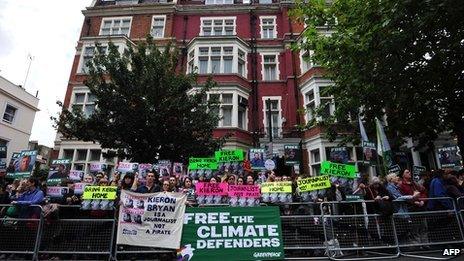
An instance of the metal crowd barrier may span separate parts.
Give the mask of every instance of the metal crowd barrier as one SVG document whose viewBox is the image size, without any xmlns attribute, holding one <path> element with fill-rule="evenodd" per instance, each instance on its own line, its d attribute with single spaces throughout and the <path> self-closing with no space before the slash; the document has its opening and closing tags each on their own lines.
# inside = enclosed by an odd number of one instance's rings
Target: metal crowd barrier
<svg viewBox="0 0 464 261">
<path fill-rule="evenodd" d="M 440 198 L 422 198 L 414 201 L 419 202 L 424 202 L 424 206 L 418 206 L 412 201 L 405 201 L 400 200 L 394 201 L 395 211 L 393 215 L 400 250 L 402 255 L 418 258 L 427 258 L 436 259 L 425 255 L 421 255 L 418 253 L 432 252 L 434 246 L 443 245 L 449 248 L 452 246 L 462 247 L 464 242 L 463 227 L 458 213 L 464 211 L 457 208 L 454 199 L 447 197 Z M 439 248 L 435 252 L 441 252 L 444 250 Z"/>
<path fill-rule="evenodd" d="M 393 201 L 392 206 L 395 211 L 392 215 L 378 215 L 378 201 L 327 202 L 315 203 L 314 202 L 278 204 L 281 211 L 282 234 L 286 259 L 293 260 L 298 259 L 302 260 L 326 258 L 334 260 L 364 260 L 397 257 L 401 255 L 405 256 L 437 259 L 427 253 L 428 247 L 436 251 L 455 246 L 462 248 L 464 241 L 463 229 L 464 197 L 455 202 L 450 198 L 420 199 L 428 204 L 435 205 L 434 209 L 416 208 L 411 201 Z M 49 207 L 34 206 L 20 208 L 17 212 L 17 217 L 2 218 L 0 225 L 0 260 L 9 259 L 48 259 L 55 256 L 66 259 L 101 259 L 105 257 L 118 260 L 137 259 L 135 260 L 152 259 L 157 256 L 166 259 L 174 258 L 176 254 L 172 250 L 122 245 L 115 245 L 117 214 L 115 210 L 102 212 L 80 210 L 80 206 L 60 206 L 57 212 L 51 212 Z M 2 217 L 12 205 L 0 205 Z M 415 252 L 421 249 L 421 255 Z"/>
<path fill-rule="evenodd" d="M 23 258 L 29 259 L 32 258 L 33 260 L 37 259 L 38 247 L 39 246 L 43 222 L 43 208 L 39 205 L 22 206 L 16 205 L 0 204 L 0 211 L 2 215 L 0 226 L 0 259 L 6 259 L 11 260 Z"/>
<path fill-rule="evenodd" d="M 391 216 L 384 216 L 376 213 L 376 208 L 379 203 L 375 201 L 353 201 L 347 202 L 322 202 L 321 209 L 324 226 L 325 244 L 327 251 L 327 256 L 333 260 L 364 260 L 386 258 L 395 258 L 400 255 L 396 235 L 394 224 Z"/>
<path fill-rule="evenodd" d="M 71 259 L 81 259 L 80 256 L 89 257 L 97 257 L 101 258 L 105 255 L 108 259 L 112 259 L 114 238 L 116 225 L 115 213 L 115 209 L 109 210 L 80 210 L 80 205 L 75 206 L 59 206 L 58 215 L 60 216 L 56 219 L 51 218 L 50 221 L 46 221 L 43 227 L 39 250 L 38 249 L 39 256 L 46 255 L 69 255 Z"/>
</svg>

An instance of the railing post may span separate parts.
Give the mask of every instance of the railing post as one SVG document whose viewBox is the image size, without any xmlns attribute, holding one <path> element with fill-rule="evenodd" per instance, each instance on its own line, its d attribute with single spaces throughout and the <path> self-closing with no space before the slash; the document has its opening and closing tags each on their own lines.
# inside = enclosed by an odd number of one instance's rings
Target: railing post
<svg viewBox="0 0 464 261">
<path fill-rule="evenodd" d="M 39 251 L 41 242 L 43 229 L 44 217 L 44 211 L 42 207 L 38 205 L 36 206 L 30 206 L 33 207 L 38 207 L 40 210 L 40 217 L 39 221 L 37 234 L 34 249 L 33 256 L 32 260 L 38 260 Z"/>
</svg>

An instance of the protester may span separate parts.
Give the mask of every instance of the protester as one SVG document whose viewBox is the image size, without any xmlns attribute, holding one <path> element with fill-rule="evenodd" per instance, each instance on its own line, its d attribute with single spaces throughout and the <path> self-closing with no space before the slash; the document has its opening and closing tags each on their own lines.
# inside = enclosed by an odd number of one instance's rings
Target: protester
<svg viewBox="0 0 464 261">
<path fill-rule="evenodd" d="M 378 177 L 373 177 L 366 188 L 365 200 L 374 200 L 376 203 L 367 205 L 368 213 L 375 213 L 380 214 L 384 216 L 391 216 L 393 213 L 393 206 L 391 202 L 391 198 L 389 193 L 382 183 Z"/>
<path fill-rule="evenodd" d="M 187 176 L 184 180 L 182 188 L 182 192 L 187 195 L 187 203 L 190 205 L 195 203 L 195 188 L 192 182 L 192 179 L 188 177 Z"/>
<path fill-rule="evenodd" d="M 120 173 L 116 171 L 113 175 L 113 177 L 110 183 L 110 186 L 119 186 L 120 182 Z"/>
<path fill-rule="evenodd" d="M 130 190 L 134 182 L 134 174 L 130 173 L 126 173 L 120 185 L 120 188 L 123 190 Z"/>
<path fill-rule="evenodd" d="M 228 185 L 233 185 L 237 184 L 235 182 L 235 177 L 234 175 L 230 175 L 227 177 L 227 181 Z"/>
<path fill-rule="evenodd" d="M 244 185 L 244 178 L 241 176 L 240 175 L 237 179 L 237 185 Z"/>
<path fill-rule="evenodd" d="M 461 185 L 460 187 L 459 182 L 456 176 L 451 173 L 449 176 L 448 174 L 444 180 L 444 187 L 448 196 L 456 200 L 458 198 L 464 196 L 464 194 L 461 190 Z"/>
<path fill-rule="evenodd" d="M 36 178 L 30 177 L 24 182 L 26 191 L 22 193 L 17 192 L 17 194 L 11 197 L 11 204 L 20 206 L 20 211 L 19 218 L 30 218 L 33 216 L 37 216 L 37 214 L 41 210 L 38 208 L 31 209 L 26 206 L 33 205 L 38 205 L 44 203 L 44 194 L 42 190 L 38 186 L 39 182 Z"/>
<path fill-rule="evenodd" d="M 412 180 L 412 176 L 410 171 L 407 168 L 403 171 L 401 183 L 399 187 L 401 194 L 406 195 L 414 195 L 417 191 L 419 194 L 418 199 L 417 199 L 411 202 L 413 203 L 408 205 L 410 211 L 419 211 L 424 206 L 425 202 L 424 200 L 420 200 L 419 198 L 427 198 L 427 193 L 424 187 L 421 186 L 417 183 Z"/>
<path fill-rule="evenodd" d="M 159 183 L 155 183 L 156 177 L 156 176 L 154 172 L 148 172 L 146 178 L 146 183 L 145 185 L 141 185 L 138 187 L 137 187 L 139 182 L 138 181 L 138 177 L 135 177 L 135 179 L 131 190 L 132 190 L 138 193 L 152 193 L 159 192 L 161 191 L 161 187 L 157 184 Z"/>
<path fill-rule="evenodd" d="M 172 192 L 172 188 L 170 182 L 166 180 L 164 182 L 163 180 L 162 191 L 163 192 Z"/>
<path fill-rule="evenodd" d="M 171 176 L 169 179 L 170 192 L 178 192 L 178 188 L 177 184 L 178 182 L 175 176 Z"/>
<path fill-rule="evenodd" d="M 255 183 L 255 181 L 253 175 L 250 174 L 246 176 L 246 184 L 249 185 L 254 185 Z"/>
<path fill-rule="evenodd" d="M 442 170 L 439 170 L 434 173 L 434 177 L 431 182 L 429 190 L 429 197 L 432 198 L 437 198 L 446 197 L 450 196 L 446 193 L 445 183 L 444 185 L 444 178 L 449 175 Z M 433 199 L 428 201 L 427 209 L 432 210 L 453 209 L 453 205 L 451 201 L 446 199 Z"/>
</svg>

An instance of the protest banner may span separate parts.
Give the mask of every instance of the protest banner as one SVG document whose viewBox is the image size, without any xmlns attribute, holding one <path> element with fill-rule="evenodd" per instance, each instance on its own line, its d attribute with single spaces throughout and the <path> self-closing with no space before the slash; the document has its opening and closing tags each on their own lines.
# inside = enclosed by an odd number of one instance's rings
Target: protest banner
<svg viewBox="0 0 464 261">
<path fill-rule="evenodd" d="M 224 150 L 216 151 L 215 153 L 215 157 L 218 163 L 219 162 L 238 162 L 239 160 L 241 163 L 244 159 L 244 151 L 240 149 L 236 150 Z"/>
<path fill-rule="evenodd" d="M 89 168 L 90 172 L 97 172 L 106 171 L 107 165 L 103 163 L 90 163 L 90 167 Z"/>
<path fill-rule="evenodd" d="M 413 168 L 413 178 L 415 182 L 416 180 L 416 182 L 420 180 L 420 174 L 425 171 L 426 171 L 426 167 L 422 166 L 418 166 L 414 165 Z"/>
<path fill-rule="evenodd" d="M 182 247 L 177 250 L 177 256 L 179 260 L 188 260 L 192 261 L 199 260 L 279 260 L 284 258 L 283 244 L 280 215 L 278 207 L 250 207 L 246 208 L 240 207 L 235 208 L 229 207 L 206 207 L 204 208 L 188 208 L 185 214 L 184 221 L 184 226 L 182 234 Z"/>
<path fill-rule="evenodd" d="M 218 168 L 218 163 L 216 159 L 217 158 L 190 158 L 189 160 L 189 164 L 188 168 L 191 170 L 206 169 L 217 170 Z"/>
<path fill-rule="evenodd" d="M 295 165 L 299 164 L 301 155 L 301 151 L 300 150 L 299 145 L 284 145 L 284 151 L 285 165 Z"/>
<path fill-rule="evenodd" d="M 37 151 L 33 150 L 25 150 L 20 152 L 14 160 L 13 164 L 14 168 L 10 173 L 7 173 L 7 177 L 18 179 L 29 177 L 34 169 L 37 156 Z M 13 161 L 13 156 L 12 159 Z"/>
<path fill-rule="evenodd" d="M 62 179 L 68 178 L 70 173 L 71 161 L 70 159 L 57 159 L 52 161 L 48 175 L 47 180 L 47 184 L 50 185 L 55 185 L 60 183 Z"/>
<path fill-rule="evenodd" d="M 226 183 L 215 183 L 203 182 L 199 182 L 195 184 L 196 190 L 196 194 L 200 196 L 213 196 L 217 195 L 224 196 L 228 195 L 228 184 Z"/>
<path fill-rule="evenodd" d="M 445 147 L 438 148 L 438 151 L 439 161 L 442 168 L 452 168 L 456 167 L 461 166 L 461 160 L 462 160 L 460 152 L 458 146 L 443 146 Z"/>
<path fill-rule="evenodd" d="M 300 192 L 306 192 L 310 191 L 323 189 L 331 187 L 330 176 L 319 176 L 315 177 L 311 177 L 297 180 L 298 187 Z"/>
<path fill-rule="evenodd" d="M 353 179 L 357 177 L 356 170 L 356 166 L 352 165 L 343 164 L 335 163 L 328 161 L 323 161 L 321 164 L 321 169 L 320 173 L 323 175 L 328 175 L 346 178 L 351 179 Z"/>
<path fill-rule="evenodd" d="M 138 163 L 126 162 L 119 162 L 118 164 L 117 171 L 122 172 L 120 173 L 135 172 L 138 170 Z"/>
<path fill-rule="evenodd" d="M 231 206 L 250 207 L 259 206 L 261 194 L 259 185 L 229 185 L 228 187 L 229 205 Z"/>
<path fill-rule="evenodd" d="M 290 181 L 281 181 L 279 182 L 265 182 L 261 184 L 261 188 L 262 200 L 263 202 L 282 203 L 287 203 L 292 202 L 292 182 Z"/>
<path fill-rule="evenodd" d="M 47 189 L 47 196 L 49 196 L 52 198 L 61 198 L 66 194 L 67 194 L 69 189 L 67 187 L 57 186 L 48 186 Z"/>
<path fill-rule="evenodd" d="M 251 166 L 251 169 L 256 170 L 261 170 L 265 169 L 265 157 L 264 155 L 265 151 L 264 147 L 263 149 L 259 148 L 251 148 L 249 151 L 249 158 Z"/>
<path fill-rule="evenodd" d="M 82 195 L 84 191 L 84 189 L 87 184 L 85 183 L 77 182 L 79 183 L 74 183 L 74 194 L 78 195 Z"/>
<path fill-rule="evenodd" d="M 70 170 L 69 175 L 69 179 L 73 181 L 82 181 L 84 175 L 84 171 L 76 170 Z"/>
<path fill-rule="evenodd" d="M 346 147 L 331 147 L 330 150 L 329 158 L 331 162 L 339 163 L 343 163 L 343 164 L 347 163 L 350 159 L 350 157 L 348 151 Z"/>
<path fill-rule="evenodd" d="M 185 212 L 186 195 L 182 193 L 167 193 L 163 192 L 146 194 L 141 194 L 123 190 L 121 193 L 121 205 L 119 213 L 119 222 L 117 236 L 117 244 L 121 244 L 137 246 L 176 249 L 180 247 L 181 238 L 183 226 L 183 219 Z"/>
<path fill-rule="evenodd" d="M 292 185 L 291 181 L 282 181 L 278 182 L 266 182 L 261 184 L 261 193 L 291 193 L 292 191 Z"/>
<path fill-rule="evenodd" d="M 116 198 L 117 187 L 115 186 L 85 186 L 83 197 L 84 200 L 92 200 L 96 199 L 109 200 L 115 200 Z"/>
</svg>

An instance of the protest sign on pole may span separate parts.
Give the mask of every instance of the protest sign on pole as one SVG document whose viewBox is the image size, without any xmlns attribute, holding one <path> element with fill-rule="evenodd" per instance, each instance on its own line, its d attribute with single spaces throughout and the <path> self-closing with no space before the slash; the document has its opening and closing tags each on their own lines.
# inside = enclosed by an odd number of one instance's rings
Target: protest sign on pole
<svg viewBox="0 0 464 261">
<path fill-rule="evenodd" d="M 279 182 L 265 182 L 261 184 L 261 188 L 262 200 L 263 202 L 282 203 L 288 203 L 292 201 L 292 182 L 290 181 L 281 181 Z"/>
<path fill-rule="evenodd" d="M 11 172 L 7 174 L 7 176 L 12 178 L 19 179 L 29 177 L 34 169 L 37 156 L 37 151 L 35 150 L 24 150 L 23 152 L 22 150 L 14 161 L 14 170 Z"/>
<path fill-rule="evenodd" d="M 84 175 L 84 171 L 76 170 L 70 170 L 69 175 L 69 179 L 73 181 L 82 181 Z"/>
<path fill-rule="evenodd" d="M 265 155 L 265 149 L 263 148 L 251 148 L 249 151 L 249 160 L 251 165 L 251 169 L 254 170 L 261 170 L 265 169 L 265 158 L 264 153 Z"/>
<path fill-rule="evenodd" d="M 215 157 L 218 162 L 232 162 L 243 161 L 244 159 L 244 154 L 243 150 L 239 149 L 237 150 L 226 150 L 216 151 L 215 153 Z"/>
<path fill-rule="evenodd" d="M 203 208 L 188 208 L 185 214 L 184 221 L 184 226 L 182 234 L 182 247 L 176 251 L 179 260 L 187 260 L 191 261 L 200 260 L 280 260 L 284 258 L 283 244 L 280 215 L 278 207 L 250 207 L 246 208 L 238 207 L 234 208 L 230 207 L 207 207 Z"/>
<path fill-rule="evenodd" d="M 325 176 L 310 177 L 308 178 L 300 179 L 297 181 L 298 187 L 300 192 L 306 192 L 310 191 L 323 189 L 331 187 L 330 176 L 325 175 Z"/>
<path fill-rule="evenodd" d="M 351 179 L 353 179 L 357 177 L 356 170 L 356 166 L 354 165 L 343 164 L 335 163 L 328 161 L 323 161 L 321 164 L 321 169 L 320 173 L 323 175 L 328 175 L 341 177 Z"/>
<path fill-rule="evenodd" d="M 350 159 L 350 157 L 348 151 L 346 147 L 331 147 L 330 150 L 329 158 L 331 162 L 346 164 Z"/>
<path fill-rule="evenodd" d="M 57 186 L 48 186 L 47 189 L 47 196 L 49 196 L 52 198 L 61 198 L 66 194 L 67 194 L 69 190 L 67 187 Z"/>
<path fill-rule="evenodd" d="M 89 168 L 90 172 L 97 172 L 106 171 L 107 165 L 103 163 L 90 163 L 90 167 Z"/>
<path fill-rule="evenodd" d="M 439 161 L 442 168 L 453 168 L 457 166 L 461 166 L 461 160 L 462 160 L 460 151 L 458 146 L 444 146 L 440 148 L 438 148 L 438 151 Z"/>
<path fill-rule="evenodd" d="M 218 168 L 218 163 L 216 158 L 190 158 L 189 160 L 189 164 L 188 168 L 191 170 L 206 169 L 217 170 Z"/>
<path fill-rule="evenodd" d="M 413 177 L 414 181 L 418 182 L 420 179 L 420 174 L 425 171 L 426 171 L 426 167 L 422 166 L 418 166 L 414 165 L 413 168 Z"/>
<path fill-rule="evenodd" d="M 47 180 L 47 184 L 50 185 L 55 185 L 60 183 L 62 179 L 68 178 L 70 173 L 71 161 L 70 159 L 57 159 L 52 161 L 48 175 Z"/>
<path fill-rule="evenodd" d="M 123 190 L 121 193 L 121 200 L 122 204 L 119 213 L 119 221 L 117 237 L 117 244 L 174 249 L 178 249 L 180 246 L 185 210 L 186 195 L 182 193 L 167 193 L 163 192 L 146 194 L 141 194 Z"/>
<path fill-rule="evenodd" d="M 138 163 L 126 162 L 119 162 L 118 164 L 117 171 L 124 173 L 131 172 L 136 172 L 138 169 L 139 164 Z"/>
<path fill-rule="evenodd" d="M 260 201 L 261 194 L 259 185 L 229 185 L 228 187 L 229 205 L 232 206 L 251 207 L 259 205 Z"/>
<path fill-rule="evenodd" d="M 285 165 L 295 165 L 299 164 L 301 155 L 301 153 L 299 145 L 295 145 L 284 145 L 284 151 Z"/>
</svg>

